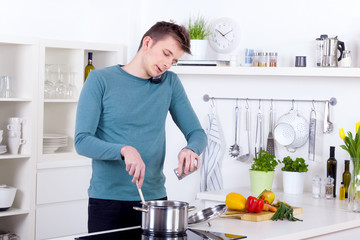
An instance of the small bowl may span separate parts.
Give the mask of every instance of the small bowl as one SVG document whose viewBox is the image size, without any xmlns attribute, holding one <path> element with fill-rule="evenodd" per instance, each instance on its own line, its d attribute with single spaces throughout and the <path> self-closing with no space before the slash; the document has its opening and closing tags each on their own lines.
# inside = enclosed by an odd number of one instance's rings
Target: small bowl
<svg viewBox="0 0 360 240">
<path fill-rule="evenodd" d="M 4 211 L 9 209 L 12 205 L 14 201 L 17 189 L 16 188 L 4 185 L 0 185 L 0 211 Z"/>
</svg>

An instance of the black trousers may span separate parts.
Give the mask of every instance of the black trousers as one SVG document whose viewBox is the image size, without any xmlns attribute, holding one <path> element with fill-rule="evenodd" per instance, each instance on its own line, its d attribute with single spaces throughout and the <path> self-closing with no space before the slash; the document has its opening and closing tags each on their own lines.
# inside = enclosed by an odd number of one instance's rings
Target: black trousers
<svg viewBox="0 0 360 240">
<path fill-rule="evenodd" d="M 101 199 L 89 198 L 88 213 L 88 232 L 90 233 L 109 230 L 121 228 L 137 226 L 141 225 L 141 218 L 142 212 L 134 210 L 133 207 L 136 206 L 141 207 L 141 201 L 129 201 L 107 200 Z M 167 200 L 167 196 L 166 198 L 156 200 Z"/>
</svg>

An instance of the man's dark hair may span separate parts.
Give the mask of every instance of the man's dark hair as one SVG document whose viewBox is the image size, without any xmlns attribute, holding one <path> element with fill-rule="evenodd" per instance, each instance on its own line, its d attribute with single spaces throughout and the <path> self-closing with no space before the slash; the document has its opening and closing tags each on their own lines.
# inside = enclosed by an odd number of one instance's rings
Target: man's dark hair
<svg viewBox="0 0 360 240">
<path fill-rule="evenodd" d="M 184 26 L 169 22 L 161 21 L 162 22 L 158 22 L 149 29 L 142 37 L 138 51 L 142 48 L 143 40 L 146 36 L 150 36 L 154 42 L 155 43 L 160 40 L 164 39 L 166 37 L 170 36 L 174 38 L 179 44 L 182 50 L 186 53 L 191 54 L 190 45 L 190 39 L 189 32 Z"/>
</svg>

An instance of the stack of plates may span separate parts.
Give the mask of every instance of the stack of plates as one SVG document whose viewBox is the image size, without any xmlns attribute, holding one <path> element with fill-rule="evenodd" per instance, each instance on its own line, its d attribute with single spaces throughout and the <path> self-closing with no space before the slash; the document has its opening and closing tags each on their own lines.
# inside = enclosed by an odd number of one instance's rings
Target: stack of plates
<svg viewBox="0 0 360 240">
<path fill-rule="evenodd" d="M 50 133 L 45 133 L 43 137 L 43 153 L 47 154 L 49 153 L 53 153 L 61 147 L 66 147 L 68 143 L 68 137 L 65 135 Z"/>
<path fill-rule="evenodd" d="M 7 148 L 6 145 L 0 145 L 0 154 L 6 153 L 7 152 Z"/>
</svg>

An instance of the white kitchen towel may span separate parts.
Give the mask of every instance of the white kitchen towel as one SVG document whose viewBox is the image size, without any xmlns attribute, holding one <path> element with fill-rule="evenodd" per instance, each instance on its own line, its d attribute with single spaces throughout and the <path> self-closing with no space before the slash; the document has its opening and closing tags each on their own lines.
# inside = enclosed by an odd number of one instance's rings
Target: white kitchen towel
<svg viewBox="0 0 360 240">
<path fill-rule="evenodd" d="M 214 112 L 208 114 L 207 145 L 202 155 L 201 173 L 200 192 L 206 191 L 210 191 L 219 190 L 223 189 L 223 183 L 220 165 L 221 163 L 220 161 L 224 152 L 221 149 L 221 139 L 220 135 L 219 126 L 216 118 Z"/>
</svg>

